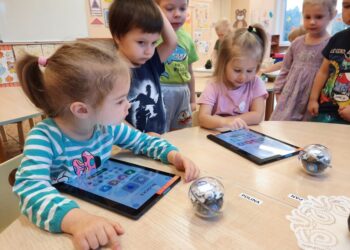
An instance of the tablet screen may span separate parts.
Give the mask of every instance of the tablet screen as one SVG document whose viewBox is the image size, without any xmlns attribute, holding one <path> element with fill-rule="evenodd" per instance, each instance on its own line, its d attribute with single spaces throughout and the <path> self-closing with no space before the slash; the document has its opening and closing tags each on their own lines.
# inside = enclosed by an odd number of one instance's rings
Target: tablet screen
<svg viewBox="0 0 350 250">
<path fill-rule="evenodd" d="M 176 183 L 181 178 L 175 175 L 129 163 L 117 160 L 109 159 L 105 164 L 91 172 L 88 175 L 70 179 L 64 184 L 65 188 L 62 190 L 62 187 L 58 189 L 75 195 L 80 198 L 94 199 L 93 202 L 96 203 L 96 199 L 88 195 L 92 194 L 99 198 L 98 200 L 106 205 L 113 201 L 115 204 L 114 208 L 124 208 L 121 212 L 133 214 L 141 213 L 143 206 L 151 200 L 161 196 L 164 192 Z M 70 188 L 72 187 L 76 188 L 75 191 Z"/>
<path fill-rule="evenodd" d="M 239 130 L 229 131 L 213 136 L 214 135 L 208 136 L 210 139 L 214 139 L 209 137 L 216 137 L 215 141 L 231 149 L 236 152 L 244 154 L 248 158 L 259 164 L 266 163 L 266 162 L 283 158 L 296 154 L 298 151 L 298 147 L 257 132 L 252 130 L 242 129 Z"/>
</svg>

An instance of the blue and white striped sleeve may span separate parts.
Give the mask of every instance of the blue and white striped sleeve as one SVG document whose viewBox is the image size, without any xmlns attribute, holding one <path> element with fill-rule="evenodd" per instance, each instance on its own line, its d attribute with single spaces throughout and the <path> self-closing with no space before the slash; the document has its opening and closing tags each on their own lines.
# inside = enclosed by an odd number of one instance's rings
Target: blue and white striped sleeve
<svg viewBox="0 0 350 250">
<path fill-rule="evenodd" d="M 164 163 L 169 164 L 167 156 L 170 151 L 174 150 L 178 151 L 178 149 L 174 146 L 164 139 L 150 136 L 126 125 L 123 123 L 115 128 L 113 132 L 114 136 L 114 144 L 122 148 L 131 150 L 134 154 L 142 154 L 154 159 L 160 160 Z"/>
<path fill-rule="evenodd" d="M 28 218 L 32 223 L 45 230 L 52 232 L 62 232 L 61 227 L 61 223 L 64 216 L 72 209 L 79 206 L 73 201 L 64 197 L 52 186 L 50 176 L 50 169 L 52 162 L 54 151 L 53 146 L 54 144 L 49 137 L 40 128 L 34 128 L 29 134 L 26 140 L 23 154 L 24 156 L 20 166 L 17 171 L 15 184 L 13 190 L 18 196 L 20 200 L 20 207 L 21 213 L 28 217 Z"/>
</svg>

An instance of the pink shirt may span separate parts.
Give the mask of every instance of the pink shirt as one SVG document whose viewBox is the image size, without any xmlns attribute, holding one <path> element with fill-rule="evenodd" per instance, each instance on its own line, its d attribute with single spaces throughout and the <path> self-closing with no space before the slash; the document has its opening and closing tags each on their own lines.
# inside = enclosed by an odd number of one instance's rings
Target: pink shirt
<svg viewBox="0 0 350 250">
<path fill-rule="evenodd" d="M 240 88 L 232 90 L 227 88 L 225 84 L 213 82 L 209 82 L 197 102 L 199 104 L 204 104 L 208 105 L 213 106 L 212 115 L 233 116 L 249 112 L 252 101 L 256 98 L 261 96 L 265 99 L 267 98 L 268 94 L 266 90 L 265 84 L 260 78 L 256 76 L 255 78 L 241 86 Z"/>
</svg>

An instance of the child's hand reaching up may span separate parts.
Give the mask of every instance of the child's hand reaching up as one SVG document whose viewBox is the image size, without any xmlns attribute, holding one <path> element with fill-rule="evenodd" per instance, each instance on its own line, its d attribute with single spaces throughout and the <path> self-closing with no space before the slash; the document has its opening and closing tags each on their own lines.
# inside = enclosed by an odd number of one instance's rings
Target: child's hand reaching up
<svg viewBox="0 0 350 250">
<path fill-rule="evenodd" d="M 200 171 L 198 167 L 189 159 L 181 155 L 179 152 L 175 151 L 171 151 L 168 155 L 168 161 L 175 166 L 177 170 L 181 171 L 185 171 L 185 182 L 189 182 L 197 178 L 198 178 Z"/>
<path fill-rule="evenodd" d="M 111 248 L 116 250 L 121 248 L 120 244 L 118 240 L 118 236 L 123 234 L 124 231 L 120 224 L 115 222 L 112 222 L 102 217 L 97 216 L 90 214 L 86 212 L 81 209 L 73 209 L 68 212 L 62 221 L 62 231 L 70 234 L 73 236 L 75 245 L 76 245 L 77 249 L 96 249 L 100 247 L 108 244 Z"/>
</svg>

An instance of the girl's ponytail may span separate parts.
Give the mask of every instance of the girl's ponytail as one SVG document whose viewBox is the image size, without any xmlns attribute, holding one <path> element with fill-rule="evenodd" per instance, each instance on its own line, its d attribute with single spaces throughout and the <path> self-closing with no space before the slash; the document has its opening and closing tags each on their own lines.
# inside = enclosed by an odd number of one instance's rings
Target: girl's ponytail
<svg viewBox="0 0 350 250">
<path fill-rule="evenodd" d="M 262 49 L 262 53 L 263 51 L 260 64 L 262 62 L 266 52 L 268 43 L 268 38 L 266 33 L 263 27 L 259 24 L 254 24 L 248 27 L 248 31 L 251 32 L 257 36 L 258 40 L 259 41 L 261 45 L 263 50 Z"/>
<path fill-rule="evenodd" d="M 26 54 L 18 61 L 16 65 L 16 69 L 22 88 L 27 96 L 32 102 L 35 106 L 42 110 L 48 115 L 49 106 L 46 101 L 45 92 L 44 80 L 43 74 L 39 66 L 38 57 L 33 56 L 28 54 Z"/>
</svg>

